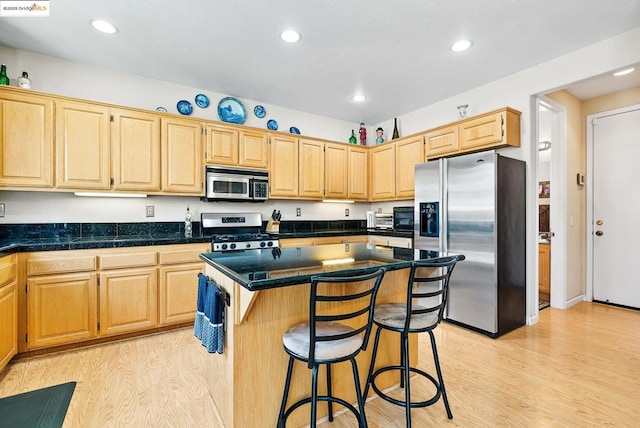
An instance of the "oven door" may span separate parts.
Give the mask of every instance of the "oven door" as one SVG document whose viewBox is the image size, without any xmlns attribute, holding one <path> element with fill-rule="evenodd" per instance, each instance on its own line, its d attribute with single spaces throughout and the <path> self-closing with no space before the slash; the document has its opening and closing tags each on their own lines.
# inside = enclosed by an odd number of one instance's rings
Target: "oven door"
<svg viewBox="0 0 640 428">
<path fill-rule="evenodd" d="M 213 199 L 243 199 L 247 200 L 251 199 L 250 190 L 250 178 L 236 175 L 214 174 L 209 173 L 207 176 L 206 197 Z"/>
</svg>

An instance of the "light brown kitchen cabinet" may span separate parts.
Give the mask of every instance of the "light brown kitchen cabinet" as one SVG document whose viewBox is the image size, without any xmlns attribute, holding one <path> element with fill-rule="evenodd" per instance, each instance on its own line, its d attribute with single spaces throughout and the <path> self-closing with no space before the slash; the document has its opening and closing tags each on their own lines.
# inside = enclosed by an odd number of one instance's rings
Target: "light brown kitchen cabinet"
<svg viewBox="0 0 640 428">
<path fill-rule="evenodd" d="M 539 251 L 539 293 L 547 293 L 547 302 L 549 297 L 550 289 L 550 285 L 551 277 L 550 279 L 551 261 L 551 245 L 547 243 L 538 243 Z"/>
<path fill-rule="evenodd" d="M 270 197 L 298 197 L 299 165 L 299 156 L 298 158 L 299 147 L 297 138 L 272 135 L 270 138 L 270 152 L 269 175 Z"/>
<path fill-rule="evenodd" d="M 351 200 L 356 200 L 365 201 L 368 199 L 369 155 L 369 149 L 361 146 L 357 146 L 349 145 L 348 148 L 348 191 L 347 198 Z"/>
<path fill-rule="evenodd" d="M 84 273 L 61 274 L 33 277 L 28 278 L 28 348 L 32 349 L 77 342 L 97 337 L 97 275 L 93 272 L 82 272 Z"/>
<path fill-rule="evenodd" d="M 287 248 L 308 246 L 323 245 L 357 243 L 365 243 L 369 241 L 367 235 L 348 235 L 346 236 L 315 237 L 299 238 L 291 238 L 281 239 L 279 242 L 281 248 Z"/>
<path fill-rule="evenodd" d="M 258 131 L 248 130 L 241 130 L 239 133 L 239 156 L 238 165 L 242 167 L 261 169 L 267 169 L 268 165 L 268 138 L 266 134 Z"/>
<path fill-rule="evenodd" d="M 16 255 L 12 254 L 0 258 L 0 374 L 19 349 L 17 340 L 18 334 L 18 323 L 17 311 L 18 307 L 17 298 L 17 288 Z"/>
<path fill-rule="evenodd" d="M 447 126 L 435 129 L 428 132 L 424 135 L 425 145 L 425 157 L 426 159 L 457 152 L 459 147 L 458 144 L 458 128 L 457 124 L 452 126 Z"/>
<path fill-rule="evenodd" d="M 157 287 L 157 268 L 151 268 L 118 269 L 110 271 L 102 271 L 99 276 L 100 280 L 99 286 L 100 290 L 100 336 L 106 336 L 147 329 L 154 327 L 158 324 Z"/>
<path fill-rule="evenodd" d="M 204 272 L 204 262 L 198 257 L 201 253 L 210 251 L 210 244 L 190 244 L 182 246 L 176 246 L 159 252 L 160 261 L 159 277 L 159 325 L 168 325 L 186 322 L 192 322 L 195 318 L 197 299 L 197 282 L 198 274 Z"/>
<path fill-rule="evenodd" d="M 200 122 L 184 119 L 163 117 L 161 121 L 162 177 L 162 193 L 169 193 L 200 196 L 204 196 L 202 149 L 203 128 Z"/>
<path fill-rule="evenodd" d="M 395 146 L 393 143 L 386 143 L 375 147 L 371 150 L 370 186 L 372 200 L 387 200 L 395 198 L 396 190 L 396 175 Z"/>
<path fill-rule="evenodd" d="M 299 139 L 299 172 L 298 195 L 303 198 L 324 199 L 325 172 L 324 151 L 325 143 L 321 141 L 305 139 Z"/>
<path fill-rule="evenodd" d="M 113 109 L 111 113 L 113 117 L 113 124 L 111 138 L 111 145 L 113 153 L 113 160 L 114 190 L 152 192 L 160 191 L 161 186 L 160 173 L 161 162 L 160 155 L 160 117 L 154 114 L 122 109 Z"/>
<path fill-rule="evenodd" d="M 47 98 L 26 94 L 17 93 L 16 89 L 3 89 L 0 93 L 0 186 L 4 187 L 49 189 L 53 187 L 54 113 L 53 101 Z"/>
<path fill-rule="evenodd" d="M 56 101 L 56 137 L 57 155 L 56 188 L 77 189 L 109 190 L 111 178 L 110 117 L 110 108 L 104 106 L 66 101 Z"/>
<path fill-rule="evenodd" d="M 205 159 L 208 164 L 226 165 L 238 166 L 239 137 L 238 130 L 232 127 L 219 125 L 208 125 L 206 129 L 206 155 Z"/>
<path fill-rule="evenodd" d="M 418 136 L 400 140 L 395 143 L 396 147 L 395 157 L 396 167 L 396 184 L 395 195 L 396 199 L 413 199 L 415 194 L 415 184 L 414 165 L 424 162 L 424 141 L 422 136 Z"/>
<path fill-rule="evenodd" d="M 348 168 L 349 164 L 349 158 L 348 146 L 344 144 L 332 143 L 327 142 L 325 145 L 325 151 L 324 155 L 325 161 L 324 174 L 325 186 L 325 193 L 324 197 L 328 199 L 346 199 L 348 196 L 349 182 L 349 176 L 350 172 Z"/>
</svg>

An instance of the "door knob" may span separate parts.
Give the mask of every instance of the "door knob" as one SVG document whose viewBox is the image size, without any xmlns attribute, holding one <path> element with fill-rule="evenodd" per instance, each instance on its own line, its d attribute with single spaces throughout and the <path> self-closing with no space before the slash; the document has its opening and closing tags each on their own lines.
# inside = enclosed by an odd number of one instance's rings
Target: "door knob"
<svg viewBox="0 0 640 428">
<path fill-rule="evenodd" d="M 603 231 L 598 230 L 599 231 L 597 231 L 594 233 L 598 236 L 602 236 L 603 235 Z"/>
</svg>

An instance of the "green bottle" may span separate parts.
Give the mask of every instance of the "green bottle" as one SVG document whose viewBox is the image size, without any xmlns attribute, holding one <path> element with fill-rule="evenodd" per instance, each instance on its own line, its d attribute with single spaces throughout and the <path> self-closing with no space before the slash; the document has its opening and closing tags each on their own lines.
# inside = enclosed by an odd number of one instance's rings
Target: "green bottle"
<svg viewBox="0 0 640 428">
<path fill-rule="evenodd" d="M 0 68 L 0 85 L 9 85 L 10 83 L 9 79 L 7 75 L 6 69 L 6 65 L 4 64 L 2 64 Z"/>
<path fill-rule="evenodd" d="M 349 139 L 349 143 L 352 144 L 357 144 L 357 138 L 356 138 L 354 130 L 352 130 L 352 133 Z"/>
</svg>

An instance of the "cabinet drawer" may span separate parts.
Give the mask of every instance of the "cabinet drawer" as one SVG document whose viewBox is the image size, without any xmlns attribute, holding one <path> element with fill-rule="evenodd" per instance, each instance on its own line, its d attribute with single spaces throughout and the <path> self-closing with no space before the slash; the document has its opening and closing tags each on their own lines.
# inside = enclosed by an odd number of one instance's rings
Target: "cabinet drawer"
<svg viewBox="0 0 640 428">
<path fill-rule="evenodd" d="M 10 283 L 15 280 L 16 276 L 16 258 L 15 254 L 0 258 L 0 287 Z"/>
<path fill-rule="evenodd" d="M 199 246 L 195 246 L 191 248 L 178 249 L 169 251 L 163 251 L 159 253 L 160 264 L 164 265 L 171 264 L 178 264 L 199 262 L 201 253 L 210 251 L 211 248 L 209 244 Z"/>
<path fill-rule="evenodd" d="M 38 259 L 29 259 L 27 262 L 27 273 L 29 276 L 34 275 L 38 275 L 60 273 L 73 272 L 92 271 L 97 269 L 96 257 L 92 255 L 88 255 L 86 256 L 78 256 L 71 258 L 65 258 L 61 256 L 56 258 Z"/>
<path fill-rule="evenodd" d="M 133 267 L 146 266 L 155 266 L 157 263 L 157 252 L 143 252 L 117 253 L 111 254 L 103 254 L 99 256 L 100 260 L 100 269 L 112 269 Z"/>
</svg>

